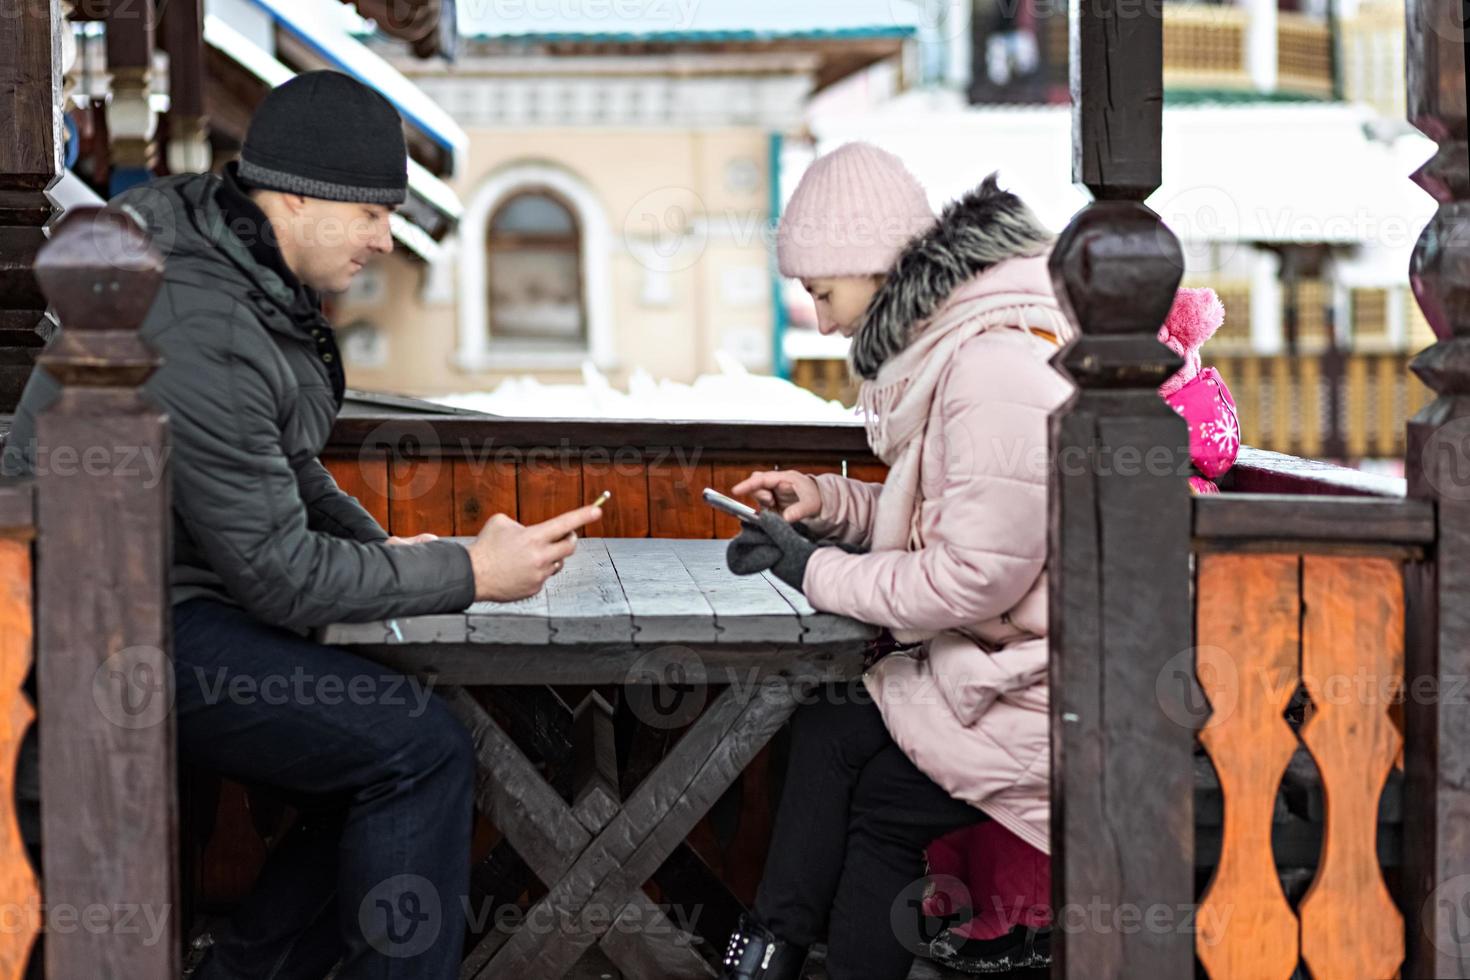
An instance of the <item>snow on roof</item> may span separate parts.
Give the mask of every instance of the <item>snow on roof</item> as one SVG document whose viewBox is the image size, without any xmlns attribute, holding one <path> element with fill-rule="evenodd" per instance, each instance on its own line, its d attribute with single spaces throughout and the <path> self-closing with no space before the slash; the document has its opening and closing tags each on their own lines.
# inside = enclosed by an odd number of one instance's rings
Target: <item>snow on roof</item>
<svg viewBox="0 0 1470 980">
<path fill-rule="evenodd" d="M 460 4 L 459 21 L 461 33 L 468 37 L 543 40 L 676 41 L 754 41 L 795 38 L 905 37 L 914 34 L 924 21 L 920 0 L 665 0 L 584 0 L 580 4 L 548 3 L 543 0 L 496 0 L 487 4 Z"/>
<path fill-rule="evenodd" d="M 432 401 L 458 408 L 514 417 L 753 421 L 814 422 L 858 422 L 855 411 L 777 377 L 753 375 L 723 352 L 715 353 L 721 372 L 698 377 L 692 384 L 656 379 L 641 369 L 635 369 L 629 378 L 627 392 L 617 390 L 590 362 L 583 366 L 583 384 L 545 384 L 529 376 L 506 379 L 493 391 L 429 396 Z"/>
<path fill-rule="evenodd" d="M 382 57 L 352 35 L 361 29 L 362 19 L 347 6 L 335 0 L 250 0 L 267 12 L 284 28 L 332 66 L 372 86 L 391 102 L 408 122 L 450 152 L 456 160 L 462 160 L 468 148 L 468 136 L 449 113 Z"/>
<path fill-rule="evenodd" d="M 1330 103 L 1185 106 L 1163 110 L 1162 185 L 1147 201 L 1184 241 L 1307 241 L 1370 244 L 1409 252 L 1436 205 L 1408 176 L 1434 152 L 1434 144 L 1411 132 L 1386 140 L 1369 135 L 1377 118 L 1371 107 Z M 936 208 L 973 187 L 989 172 L 998 171 L 1002 185 L 1022 196 L 1048 226 L 1060 230 L 1089 197 L 1071 183 L 1071 110 L 1065 106 L 960 108 L 935 104 L 921 92 L 899 97 L 861 116 L 819 117 L 812 122 L 820 153 L 857 138 L 874 142 L 901 156 L 927 189 Z M 800 177 L 799 169 L 781 179 L 788 192 Z"/>
</svg>

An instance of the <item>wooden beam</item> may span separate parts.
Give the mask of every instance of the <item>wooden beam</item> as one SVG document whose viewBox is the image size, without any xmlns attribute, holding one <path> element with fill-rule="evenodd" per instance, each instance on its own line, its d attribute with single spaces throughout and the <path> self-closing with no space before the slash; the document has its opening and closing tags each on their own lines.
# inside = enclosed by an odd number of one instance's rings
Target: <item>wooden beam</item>
<svg viewBox="0 0 1470 980">
<path fill-rule="evenodd" d="M 1183 257 L 1176 238 L 1142 202 L 1159 184 L 1162 93 L 1162 6 L 1101 2 L 1074 5 L 1072 25 L 1073 176 L 1096 200 L 1079 212 L 1053 248 L 1051 270 L 1058 297 L 1080 334 L 1052 362 L 1070 374 L 1080 390 L 1051 417 L 1050 566 L 1053 904 L 1063 916 L 1084 909 L 1087 927 L 1057 931 L 1051 977 L 1063 980 L 1193 976 L 1193 932 L 1183 928 L 1127 928 L 1123 916 L 1140 913 L 1143 922 L 1177 921 L 1194 903 L 1192 758 L 1195 740 L 1185 685 L 1159 683 L 1190 649 L 1190 501 L 1186 478 L 1188 440 L 1184 423 L 1158 398 L 1157 387 L 1181 362 L 1155 339 L 1182 275 Z M 1149 465 L 1108 465 L 1131 456 Z"/>
<path fill-rule="evenodd" d="M 1404 707 L 1405 763 L 1403 908 L 1406 914 L 1407 956 L 1403 976 L 1438 978 L 1470 975 L 1470 777 L 1470 700 L 1451 695 L 1470 673 L 1470 495 L 1470 279 L 1463 260 L 1465 236 L 1470 230 L 1467 140 L 1465 22 L 1457 0 L 1407 0 L 1407 117 L 1439 146 L 1436 153 L 1413 178 L 1440 203 L 1412 254 L 1409 272 L 1414 295 L 1439 340 L 1413 360 L 1412 369 L 1438 396 L 1408 424 L 1405 466 L 1409 496 L 1434 502 L 1439 522 L 1434 562 L 1411 567 L 1407 603 L 1411 612 L 1406 674 L 1410 685 L 1431 683 L 1439 697 L 1407 697 Z"/>
<path fill-rule="evenodd" d="M 136 222 L 115 211 L 81 207 L 71 212 L 38 259 L 36 274 L 65 327 L 39 362 L 62 386 L 58 398 L 37 413 L 37 456 L 57 463 L 37 468 L 37 671 L 39 695 L 44 892 L 50 915 L 85 914 L 85 929 L 56 920 L 45 942 L 47 977 L 176 977 L 180 975 L 176 779 L 169 645 L 170 488 L 167 463 L 158 480 L 136 465 L 138 457 L 168 460 L 165 414 L 142 396 L 140 387 L 159 362 L 137 333 L 162 280 L 164 262 Z M 86 462 L 61 466 L 64 457 Z"/>
<path fill-rule="evenodd" d="M 1213 494 L 1193 498 L 1195 538 L 1219 541 L 1272 539 L 1279 541 L 1357 542 L 1374 545 L 1393 544 L 1429 545 L 1434 541 L 1436 524 L 1433 506 L 1422 500 L 1262 494 Z"/>
<path fill-rule="evenodd" d="M 47 229 L 58 209 L 46 191 L 56 183 L 62 171 L 62 132 L 60 42 L 63 26 L 57 1 L 13 4 L 0 19 L 0 414 L 13 412 L 39 352 L 57 329 L 32 270 L 37 252 L 45 242 Z"/>
</svg>

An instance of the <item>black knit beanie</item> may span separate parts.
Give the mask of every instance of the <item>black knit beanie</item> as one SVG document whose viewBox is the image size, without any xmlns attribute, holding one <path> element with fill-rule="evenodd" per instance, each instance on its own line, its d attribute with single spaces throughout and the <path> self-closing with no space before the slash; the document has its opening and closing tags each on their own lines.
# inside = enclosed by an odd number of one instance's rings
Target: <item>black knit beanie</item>
<svg viewBox="0 0 1470 980">
<path fill-rule="evenodd" d="M 402 204 L 407 194 L 407 154 L 402 122 L 393 105 L 377 91 L 340 72 L 324 70 L 304 73 L 268 93 L 254 113 L 241 152 L 238 174 L 245 185 L 323 199 L 359 203 Z"/>
</svg>

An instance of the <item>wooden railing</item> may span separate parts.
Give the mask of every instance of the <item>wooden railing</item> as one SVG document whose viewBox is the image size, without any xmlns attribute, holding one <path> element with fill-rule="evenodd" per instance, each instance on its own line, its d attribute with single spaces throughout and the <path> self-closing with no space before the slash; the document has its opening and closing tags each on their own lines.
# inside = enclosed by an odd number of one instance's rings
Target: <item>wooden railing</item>
<svg viewBox="0 0 1470 980">
<path fill-rule="evenodd" d="M 1380 866 L 1400 866 L 1405 846 L 1400 812 L 1383 812 L 1380 804 L 1391 778 L 1402 784 L 1407 582 L 1419 581 L 1435 534 L 1434 508 L 1425 501 L 1401 498 L 1223 495 L 1194 501 L 1195 629 L 1193 649 L 1180 657 L 1171 679 L 1183 687 L 1195 673 L 1204 701 L 1189 700 L 1199 739 L 1219 779 L 1221 817 L 1217 830 L 1196 840 L 1196 848 L 1210 847 L 1213 875 L 1198 907 L 1196 951 L 1210 977 L 1291 977 L 1301 962 L 1313 976 L 1395 976 L 1405 957 L 1405 918 Z M 1310 836 L 1314 847 L 1292 848 L 1291 837 Z"/>
</svg>

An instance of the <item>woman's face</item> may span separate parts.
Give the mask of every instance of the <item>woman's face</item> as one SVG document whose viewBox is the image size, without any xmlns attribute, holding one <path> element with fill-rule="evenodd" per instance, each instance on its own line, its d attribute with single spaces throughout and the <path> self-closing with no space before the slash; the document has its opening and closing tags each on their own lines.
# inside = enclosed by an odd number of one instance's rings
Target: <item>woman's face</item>
<svg viewBox="0 0 1470 980">
<path fill-rule="evenodd" d="M 818 278 L 801 281 L 815 301 L 818 331 L 824 335 L 838 333 L 846 337 L 852 337 L 859 320 L 884 280 L 882 276 L 842 277 Z"/>
</svg>

